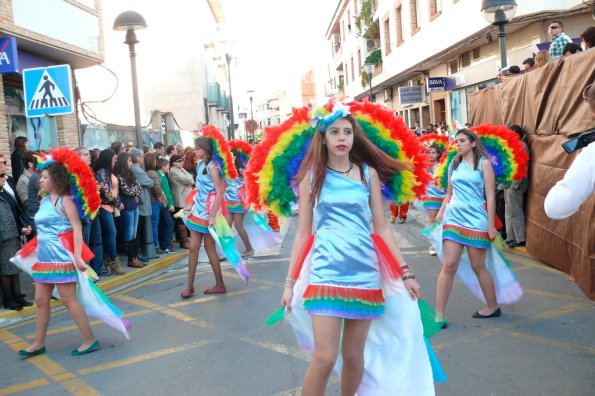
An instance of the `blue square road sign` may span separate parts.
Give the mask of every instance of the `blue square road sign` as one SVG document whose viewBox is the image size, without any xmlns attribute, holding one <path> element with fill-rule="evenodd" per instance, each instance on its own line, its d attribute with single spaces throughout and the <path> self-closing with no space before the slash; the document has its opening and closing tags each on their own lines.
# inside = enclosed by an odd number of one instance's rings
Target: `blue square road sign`
<svg viewBox="0 0 595 396">
<path fill-rule="evenodd" d="M 25 113 L 27 117 L 51 116 L 67 114 L 73 113 L 74 109 L 72 90 L 72 82 L 70 65 L 59 65 L 47 67 L 26 69 L 23 70 L 23 80 L 25 99 Z"/>
</svg>

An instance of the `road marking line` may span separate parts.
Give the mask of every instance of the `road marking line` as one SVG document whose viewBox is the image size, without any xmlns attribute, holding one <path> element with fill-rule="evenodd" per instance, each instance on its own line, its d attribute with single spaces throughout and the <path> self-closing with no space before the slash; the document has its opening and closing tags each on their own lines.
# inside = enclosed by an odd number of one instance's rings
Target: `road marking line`
<svg viewBox="0 0 595 396">
<path fill-rule="evenodd" d="M 47 335 L 53 335 L 73 331 L 78 330 L 78 327 L 75 325 L 66 326 L 50 330 L 48 330 Z M 124 317 L 129 318 L 144 315 L 153 312 L 153 311 L 147 309 L 141 310 L 125 314 Z M 90 321 L 91 326 L 100 325 L 104 322 L 98 320 Z M 26 336 L 25 339 L 32 339 L 36 338 L 34 333 Z"/>
<path fill-rule="evenodd" d="M 561 293 L 544 291 L 535 289 L 526 289 L 526 288 L 522 290 L 527 294 L 529 294 L 549 297 L 552 298 L 567 300 L 571 300 L 579 302 L 583 302 L 586 300 L 583 298 L 581 298 Z"/>
<path fill-rule="evenodd" d="M 240 337 L 240 339 L 253 345 L 285 355 L 294 358 L 310 362 L 311 357 L 309 353 L 305 352 L 298 348 L 290 347 L 286 345 L 260 341 L 254 339 L 249 337 Z"/>
<path fill-rule="evenodd" d="M 115 368 L 129 365 L 165 356 L 170 354 L 200 347 L 222 341 L 220 337 L 212 340 L 203 340 L 196 342 L 156 351 L 136 356 L 126 359 L 109 362 L 77 371 L 78 375 L 87 375 Z"/>
<path fill-rule="evenodd" d="M 302 387 L 300 386 L 291 389 L 274 394 L 273 396 L 298 396 L 302 395 Z M 340 378 L 336 376 L 332 376 L 328 381 L 327 383 L 327 387 L 331 385 L 339 384 L 340 382 Z"/>
<path fill-rule="evenodd" d="M 229 297 L 233 297 L 266 289 L 269 287 L 262 287 L 245 289 L 238 291 L 228 293 L 213 295 L 201 298 L 188 300 L 170 304 L 167 305 L 168 307 L 175 308 L 184 306 L 197 304 L 219 300 L 224 299 Z"/>
<path fill-rule="evenodd" d="M 35 356 L 27 359 L 27 362 L 33 365 L 43 373 L 61 384 L 66 390 L 75 395 L 98 395 L 97 391 L 81 380 L 77 378 L 70 372 L 56 362 L 50 359 L 47 354 Z M 16 352 L 27 347 L 28 343 L 19 337 L 7 331 L 0 331 L 0 341 L 3 341 L 8 347 Z"/>
<path fill-rule="evenodd" d="M 49 384 L 49 381 L 42 379 L 36 380 L 21 384 L 15 385 L 8 387 L 0 389 L 0 396 L 8 395 L 21 392 L 47 385 Z"/>
<path fill-rule="evenodd" d="M 520 319 L 516 321 L 510 323 L 510 325 L 515 327 L 524 326 L 538 322 L 545 319 L 550 319 L 568 314 L 585 308 L 591 307 L 594 304 L 585 302 L 581 303 L 576 302 L 548 311 L 544 311 L 538 314 L 525 318 Z"/>
<path fill-rule="evenodd" d="M 490 328 L 492 329 L 487 329 L 478 333 L 472 333 L 462 336 L 458 338 L 443 342 L 431 345 L 435 353 L 462 343 L 473 342 L 477 342 L 484 338 L 499 334 L 503 332 L 503 329 L 499 328 Z"/>
<path fill-rule="evenodd" d="M 215 324 L 204 320 L 198 319 L 186 314 L 179 312 L 167 307 L 163 307 L 159 305 L 146 301 L 134 297 L 123 295 L 117 295 L 119 296 L 114 296 L 114 298 L 147 308 L 151 309 L 155 311 L 160 312 L 166 315 L 183 321 L 190 324 L 206 329 L 215 329 Z"/>
<path fill-rule="evenodd" d="M 565 275 L 565 272 L 555 268 L 551 267 L 544 263 L 539 262 L 535 263 L 537 259 L 530 259 L 511 254 L 503 254 L 508 260 L 513 262 L 519 265 L 528 265 L 533 269 L 537 269 L 549 272 L 560 275 Z M 515 271 L 517 270 L 515 267 Z"/>
<path fill-rule="evenodd" d="M 592 355 L 595 355 L 595 348 L 586 347 L 581 345 L 569 343 L 562 342 L 551 338 L 534 335 L 521 332 L 513 331 L 507 331 L 508 335 L 519 338 L 532 341 L 543 344 L 557 347 L 562 349 L 576 351 Z"/>
</svg>

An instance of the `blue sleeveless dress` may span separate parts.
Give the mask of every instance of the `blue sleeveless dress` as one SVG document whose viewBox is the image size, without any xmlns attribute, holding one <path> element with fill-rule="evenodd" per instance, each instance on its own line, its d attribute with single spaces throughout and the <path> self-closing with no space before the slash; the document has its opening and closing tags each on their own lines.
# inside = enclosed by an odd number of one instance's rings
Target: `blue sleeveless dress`
<svg viewBox="0 0 595 396">
<path fill-rule="evenodd" d="M 423 208 L 427 210 L 439 210 L 446 194 L 446 191 L 439 189 L 433 181 L 431 181 L 428 186 L 426 192 L 426 196 L 423 201 Z M 434 164 L 430 170 L 430 174 L 434 174 L 437 164 Z"/>
<path fill-rule="evenodd" d="M 351 179 L 329 169 L 326 175 L 319 198 L 314 206 L 314 217 L 315 239 L 312 251 L 312 261 L 308 287 L 304 294 L 304 307 L 310 315 L 322 315 L 353 319 L 376 319 L 384 314 L 384 301 L 381 285 L 380 265 L 371 236 L 371 226 L 372 216 L 369 204 L 370 191 L 361 181 Z M 363 168 L 366 182 L 369 187 L 369 175 L 368 168 L 365 164 Z"/>
<path fill-rule="evenodd" d="M 449 169 L 450 179 L 453 191 L 453 195 L 446 209 L 444 220 L 443 239 L 452 240 L 462 245 L 485 249 L 489 248 L 491 244 L 488 233 L 488 216 L 485 207 L 486 202 L 482 164 L 485 158 L 480 158 L 477 171 L 463 160 L 456 169 Z"/>
<path fill-rule="evenodd" d="M 37 233 L 38 248 L 37 252 L 38 262 L 33 265 L 32 270 L 32 277 L 36 283 L 66 283 L 77 282 L 78 278 L 77 269 L 73 261 L 72 255 L 64 246 L 60 239 L 60 235 L 73 230 L 72 227 L 65 213 L 62 201 L 63 197 L 59 197 L 55 206 L 51 201 L 49 195 L 41 201 L 39 210 L 34 217 Z M 58 209 L 63 212 L 59 213 Z"/>
<path fill-rule="evenodd" d="M 210 174 L 207 169 L 206 175 L 202 173 L 206 165 L 201 160 L 197 167 L 197 175 L 195 183 L 197 192 L 194 196 L 194 205 L 192 211 L 186 220 L 186 226 L 190 229 L 205 234 L 209 234 L 208 227 L 210 215 L 209 213 L 207 201 L 210 194 L 216 193 L 214 182 Z"/>
<path fill-rule="evenodd" d="M 243 189 L 244 185 L 244 180 L 242 176 L 240 176 L 234 180 L 225 179 L 226 184 L 226 188 L 224 196 L 224 200 L 227 207 L 227 210 L 231 213 L 245 213 L 244 206 L 244 200 L 241 193 L 241 189 Z"/>
</svg>

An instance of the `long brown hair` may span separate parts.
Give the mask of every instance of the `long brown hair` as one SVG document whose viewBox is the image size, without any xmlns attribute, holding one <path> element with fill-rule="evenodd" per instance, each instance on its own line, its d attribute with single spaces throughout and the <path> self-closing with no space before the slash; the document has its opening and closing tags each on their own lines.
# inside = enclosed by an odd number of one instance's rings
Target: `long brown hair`
<svg viewBox="0 0 595 396">
<path fill-rule="evenodd" d="M 461 129 L 456 133 L 455 138 L 460 134 L 462 134 L 469 138 L 470 142 L 476 142 L 476 146 L 472 148 L 474 157 L 474 164 L 473 169 L 477 170 L 480 158 L 483 157 L 487 158 L 488 154 L 487 150 L 483 146 L 476 133 L 470 130 L 466 129 Z M 453 161 L 453 170 L 456 169 L 462 160 L 462 155 L 458 153 Z"/>
<path fill-rule="evenodd" d="M 144 160 L 145 172 L 147 172 L 151 170 L 156 170 L 156 159 L 157 157 L 155 153 L 149 153 L 144 155 Z"/>
<path fill-rule="evenodd" d="M 212 143 L 210 139 L 204 136 L 200 136 L 194 141 L 195 147 L 203 149 L 206 153 L 206 157 L 203 160 L 205 166 L 203 169 L 202 174 L 205 175 L 207 174 L 207 168 L 212 159 L 213 153 L 213 147 Z"/>
<path fill-rule="evenodd" d="M 187 170 L 188 171 L 195 171 L 196 169 L 196 165 L 195 156 L 193 151 L 192 149 L 190 150 L 185 152 L 184 160 L 183 164 L 183 168 Z"/>
<path fill-rule="evenodd" d="M 408 163 L 396 160 L 382 151 L 375 145 L 371 142 L 355 119 L 352 115 L 348 115 L 344 118 L 349 121 L 353 128 L 354 136 L 354 140 L 352 148 L 349 154 L 350 161 L 357 165 L 360 170 L 362 182 L 367 185 L 364 174 L 363 163 L 372 167 L 377 171 L 380 181 L 384 184 L 390 181 L 396 173 L 405 170 L 412 170 L 412 165 Z M 299 184 L 308 174 L 311 170 L 313 181 L 310 196 L 310 201 L 314 202 L 319 196 L 325 179 L 328 159 L 327 145 L 323 144 L 325 135 L 317 129 L 298 173 L 294 180 L 294 184 Z"/>
</svg>

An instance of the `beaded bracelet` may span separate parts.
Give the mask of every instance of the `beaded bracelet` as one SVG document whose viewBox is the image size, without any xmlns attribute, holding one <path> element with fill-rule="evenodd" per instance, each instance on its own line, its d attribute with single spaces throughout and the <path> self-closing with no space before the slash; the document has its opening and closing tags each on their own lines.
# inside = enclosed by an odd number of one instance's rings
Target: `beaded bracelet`
<svg viewBox="0 0 595 396">
<path fill-rule="evenodd" d="M 404 281 L 410 279 L 416 279 L 416 278 L 414 274 L 409 272 L 410 273 L 407 273 L 402 276 L 402 280 Z"/>
<path fill-rule="evenodd" d="M 286 284 L 287 283 L 295 284 L 296 281 L 294 281 L 296 280 L 290 277 L 286 277 L 285 280 Z"/>
<path fill-rule="evenodd" d="M 403 271 L 411 269 L 409 268 L 411 267 L 407 264 L 405 264 L 401 266 L 401 268 Z"/>
</svg>

